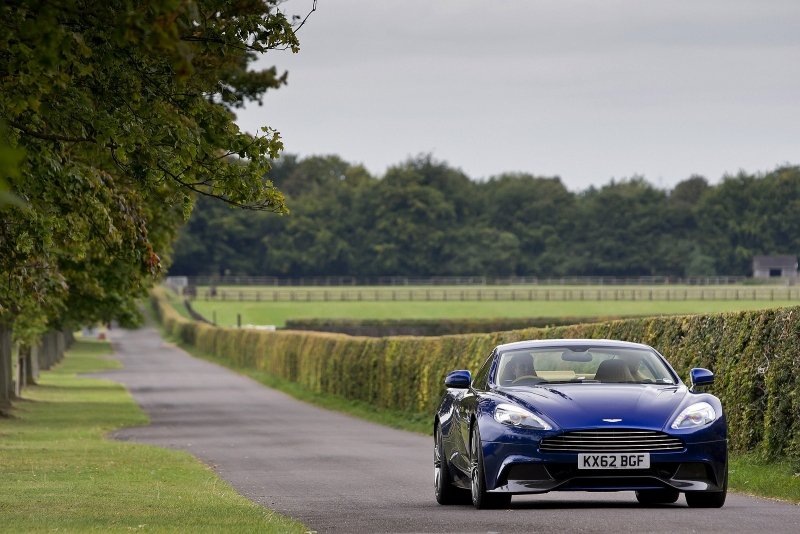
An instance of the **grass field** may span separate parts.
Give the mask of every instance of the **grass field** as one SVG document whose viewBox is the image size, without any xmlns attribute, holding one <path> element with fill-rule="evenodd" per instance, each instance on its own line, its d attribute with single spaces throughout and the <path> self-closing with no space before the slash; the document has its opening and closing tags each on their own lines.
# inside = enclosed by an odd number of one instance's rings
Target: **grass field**
<svg viewBox="0 0 800 534">
<path fill-rule="evenodd" d="M 768 285 L 727 285 L 705 286 L 669 285 L 611 285 L 579 286 L 497 285 L 487 286 L 471 285 L 465 286 L 304 286 L 285 287 L 243 286 L 194 287 L 193 292 L 197 299 L 203 301 L 306 302 L 344 302 L 450 301 L 645 301 L 730 300 L 734 301 L 785 300 L 800 301 L 800 287 Z"/>
<path fill-rule="evenodd" d="M 301 524 L 273 513 L 242 497 L 190 454 L 150 446 L 112 441 L 104 437 L 106 433 L 121 427 L 147 424 L 147 419 L 122 386 L 109 381 L 82 377 L 78 374 L 118 367 L 117 363 L 104 357 L 111 349 L 107 343 L 82 341 L 77 343 L 56 370 L 43 373 L 39 385 L 24 390 L 25 400 L 16 402 L 12 417 L 0 421 L 0 532 L 124 532 L 140 530 L 158 532 L 306 532 Z"/>
<path fill-rule="evenodd" d="M 195 300 L 192 306 L 209 320 L 215 317 L 220 326 L 232 326 L 237 324 L 237 314 L 241 314 L 242 324 L 251 324 L 284 326 L 286 319 L 317 318 L 379 319 L 432 319 L 465 318 L 532 317 L 586 317 L 710 313 L 758 309 L 796 305 L 799 301 L 777 300 L 750 300 L 622 301 L 470 301 L 458 302 L 426 301 L 300 302 L 255 302 L 211 301 Z"/>
</svg>

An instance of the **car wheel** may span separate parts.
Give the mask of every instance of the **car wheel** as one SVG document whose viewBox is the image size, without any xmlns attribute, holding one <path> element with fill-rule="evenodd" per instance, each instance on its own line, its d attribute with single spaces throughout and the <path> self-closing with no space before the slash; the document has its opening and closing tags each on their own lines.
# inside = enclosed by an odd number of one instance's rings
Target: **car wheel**
<svg viewBox="0 0 800 534">
<path fill-rule="evenodd" d="M 719 492 L 686 492 L 686 500 L 689 507 L 696 508 L 719 508 L 724 505 L 726 498 L 727 490 Z"/>
<path fill-rule="evenodd" d="M 472 503 L 476 509 L 498 508 L 508 506 L 511 500 L 511 494 L 493 494 L 486 491 L 484 464 L 480 436 L 476 422 L 471 433 L 470 456 L 470 466 L 471 488 Z"/>
<path fill-rule="evenodd" d="M 652 490 L 644 490 L 636 491 L 636 497 L 639 503 L 644 505 L 667 504 L 675 503 L 679 497 L 679 490 L 666 489 Z"/>
<path fill-rule="evenodd" d="M 445 457 L 442 437 L 440 427 L 437 425 L 435 432 L 434 455 L 434 482 L 435 496 L 438 503 L 442 505 L 461 504 L 468 504 L 470 501 L 468 492 L 452 485 L 452 480 L 447 461 Z"/>
<path fill-rule="evenodd" d="M 728 468 L 726 463 L 725 470 L 725 481 L 723 485 L 723 490 L 718 492 L 688 492 L 685 494 L 688 506 L 694 508 L 721 508 L 724 504 L 726 499 L 727 491 Z"/>
</svg>

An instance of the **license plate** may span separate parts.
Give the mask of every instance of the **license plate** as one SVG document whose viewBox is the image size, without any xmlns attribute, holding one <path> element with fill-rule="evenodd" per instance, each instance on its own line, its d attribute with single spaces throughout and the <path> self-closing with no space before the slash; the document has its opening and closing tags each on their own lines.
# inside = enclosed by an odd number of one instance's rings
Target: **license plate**
<svg viewBox="0 0 800 534">
<path fill-rule="evenodd" d="M 578 456 L 578 469 L 646 469 L 650 467 L 650 458 L 649 453 L 628 453 L 596 454 L 580 453 Z"/>
</svg>

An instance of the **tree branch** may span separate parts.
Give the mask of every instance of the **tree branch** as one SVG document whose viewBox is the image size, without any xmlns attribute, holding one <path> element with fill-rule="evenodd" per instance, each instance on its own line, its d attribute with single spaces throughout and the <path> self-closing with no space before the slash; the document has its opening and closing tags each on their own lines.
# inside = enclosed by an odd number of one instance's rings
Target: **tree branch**
<svg viewBox="0 0 800 534">
<path fill-rule="evenodd" d="M 75 143 L 88 142 L 92 143 L 96 142 L 95 139 L 87 137 L 74 137 L 57 134 L 50 134 L 42 132 L 38 132 L 27 128 L 16 121 L 11 120 L 7 122 L 13 127 L 28 136 L 44 140 L 58 142 L 70 142 Z"/>
<path fill-rule="evenodd" d="M 306 15 L 300 24 L 295 28 L 294 27 L 294 32 L 296 33 L 304 26 L 306 22 L 313 12 L 315 12 L 317 8 L 317 0 L 313 0 L 312 8 L 311 9 Z"/>
<path fill-rule="evenodd" d="M 200 188 L 195 184 L 183 181 L 178 176 L 159 165 L 159 169 L 164 173 L 165 177 L 168 176 L 182 186 L 198 194 L 219 200 L 238 208 L 255 211 L 277 211 L 264 205 L 254 205 L 246 204 L 234 201 L 221 195 L 210 193 Z"/>
</svg>

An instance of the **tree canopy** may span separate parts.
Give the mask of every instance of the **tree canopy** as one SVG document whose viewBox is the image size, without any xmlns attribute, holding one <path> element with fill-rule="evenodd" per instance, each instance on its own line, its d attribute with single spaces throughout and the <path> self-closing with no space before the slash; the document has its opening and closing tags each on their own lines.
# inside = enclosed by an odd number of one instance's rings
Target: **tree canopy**
<svg viewBox="0 0 800 534">
<path fill-rule="evenodd" d="M 287 196 L 294 209 L 289 218 L 255 217 L 201 201 L 178 239 L 171 273 L 193 275 L 245 274 L 290 277 L 339 275 L 360 276 L 573 276 L 659 276 L 748 275 L 754 254 L 796 254 L 800 251 L 800 167 L 784 167 L 762 175 L 741 174 L 725 177 L 714 186 L 701 176 L 691 176 L 668 190 L 658 189 L 639 176 L 571 193 L 558 178 L 520 173 L 499 175 L 483 182 L 473 180 L 457 169 L 424 155 L 393 167 L 381 177 L 371 176 L 362 166 L 350 164 L 335 156 L 300 158 L 284 155 L 269 174 Z"/>
<path fill-rule="evenodd" d="M 0 256 L 0 323 L 14 324 L 17 337 L 49 327 L 118 319 L 127 323 L 136 320 L 135 303 L 169 262 L 171 244 L 180 224 L 188 217 L 196 196 L 213 197 L 227 204 L 258 211 L 287 212 L 284 197 L 266 176 L 283 145 L 277 132 L 265 126 L 257 137 L 241 131 L 234 122 L 234 110 L 286 84 L 286 75 L 273 68 L 250 70 L 255 59 L 264 52 L 280 50 L 298 51 L 297 29 L 305 20 L 284 14 L 277 0 L 110 0 L 104 3 L 80 0 L 8 0 L 0 6 Z"/>
</svg>

